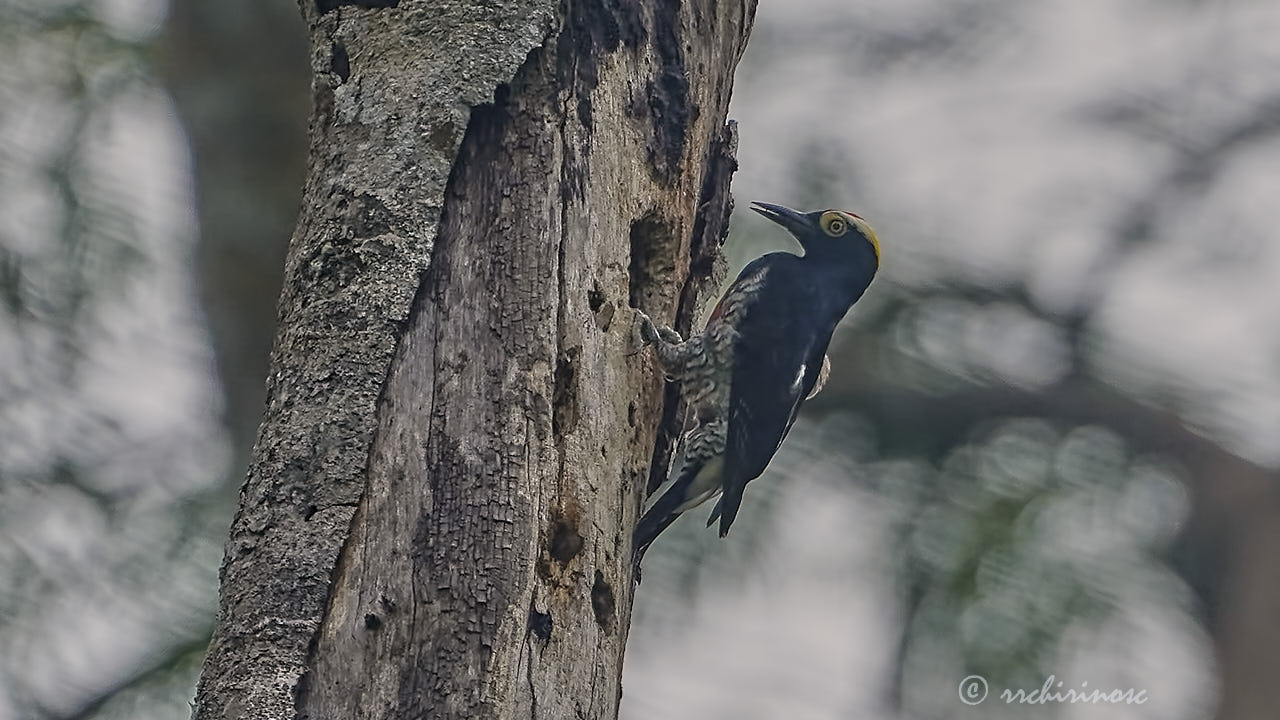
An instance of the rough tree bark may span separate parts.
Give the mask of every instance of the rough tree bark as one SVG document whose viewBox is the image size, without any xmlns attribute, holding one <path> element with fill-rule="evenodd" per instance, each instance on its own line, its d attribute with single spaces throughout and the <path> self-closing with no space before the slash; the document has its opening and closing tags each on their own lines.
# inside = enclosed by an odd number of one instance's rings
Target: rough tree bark
<svg viewBox="0 0 1280 720">
<path fill-rule="evenodd" d="M 727 222 L 733 135 L 725 119 L 734 68 L 744 47 L 756 3 L 703 0 L 488 0 L 303 0 L 314 74 L 310 161 L 299 222 L 288 253 L 265 415 L 224 560 L 220 615 L 196 697 L 195 718 L 356 718 L 615 717 L 620 696 L 621 661 L 631 612 L 630 536 L 648 479 L 664 467 L 674 408 L 648 355 L 627 356 L 632 305 L 687 329 L 697 305 L 715 282 L 717 250 Z"/>
</svg>

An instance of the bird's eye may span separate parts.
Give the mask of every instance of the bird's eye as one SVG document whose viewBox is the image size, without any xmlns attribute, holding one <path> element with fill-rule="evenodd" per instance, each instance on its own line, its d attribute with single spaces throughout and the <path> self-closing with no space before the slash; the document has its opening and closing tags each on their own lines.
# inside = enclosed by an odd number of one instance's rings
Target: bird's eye
<svg viewBox="0 0 1280 720">
<path fill-rule="evenodd" d="M 847 222 L 837 214 L 830 213 L 822 218 L 822 228 L 826 234 L 833 237 L 837 237 L 845 234 L 848 228 Z"/>
</svg>

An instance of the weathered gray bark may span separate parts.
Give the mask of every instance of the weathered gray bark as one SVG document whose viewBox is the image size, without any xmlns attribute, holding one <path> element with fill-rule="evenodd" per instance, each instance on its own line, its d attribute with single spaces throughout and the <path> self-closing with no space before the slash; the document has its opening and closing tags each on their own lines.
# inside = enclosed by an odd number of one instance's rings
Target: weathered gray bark
<svg viewBox="0 0 1280 720">
<path fill-rule="evenodd" d="M 223 565 L 221 614 L 196 698 L 195 718 L 353 718 L 614 717 L 619 699 L 621 663 L 631 607 L 630 536 L 648 477 L 664 464 L 665 442 L 655 443 L 664 406 L 661 377 L 646 354 L 627 356 L 632 304 L 686 329 L 712 277 L 725 222 L 732 142 L 725 121 L 733 70 L 745 44 L 755 3 L 604 0 L 448 2 L 318 0 L 301 4 L 311 32 L 314 103 L 309 171 L 300 219 L 288 255 L 265 415 Z"/>
</svg>

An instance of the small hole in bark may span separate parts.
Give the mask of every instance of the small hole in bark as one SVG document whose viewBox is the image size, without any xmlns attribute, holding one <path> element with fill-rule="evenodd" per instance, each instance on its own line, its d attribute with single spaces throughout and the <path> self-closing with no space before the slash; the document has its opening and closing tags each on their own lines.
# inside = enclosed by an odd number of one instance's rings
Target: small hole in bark
<svg viewBox="0 0 1280 720">
<path fill-rule="evenodd" d="M 655 211 L 650 211 L 630 224 L 629 300 L 632 307 L 644 309 L 652 314 L 659 313 L 661 308 L 674 306 L 676 298 L 672 282 L 675 272 L 674 260 L 678 241 L 670 223 Z"/>
<path fill-rule="evenodd" d="M 576 363 L 581 348 L 571 348 L 558 359 L 555 373 L 553 395 L 553 433 L 558 437 L 573 429 L 578 418 L 576 383 Z"/>
<path fill-rule="evenodd" d="M 377 615 L 372 613 L 369 613 L 364 616 L 364 624 L 367 630 L 377 630 L 381 628 L 383 623 Z"/>
<path fill-rule="evenodd" d="M 581 552 L 584 542 L 578 531 L 562 518 L 555 523 L 549 550 L 551 557 L 561 564 L 566 565 Z"/>
<path fill-rule="evenodd" d="M 628 404 L 627 419 L 629 426 L 633 428 L 636 426 L 636 419 L 637 409 L 634 400 Z"/>
<path fill-rule="evenodd" d="M 333 43 L 331 47 L 331 69 L 336 74 L 344 84 L 350 77 L 350 62 L 348 53 L 345 48 L 341 43 Z"/>
<path fill-rule="evenodd" d="M 592 289 L 587 294 L 589 306 L 592 312 L 598 312 L 605 302 L 605 296 L 598 282 L 594 282 Z"/>
<path fill-rule="evenodd" d="M 553 626 L 553 620 L 550 613 L 539 612 L 531 603 L 528 623 L 529 629 L 535 636 L 544 641 L 550 640 Z"/>
<path fill-rule="evenodd" d="M 607 331 L 611 324 L 615 311 L 614 303 L 608 301 L 605 294 L 597 280 L 588 292 L 587 297 L 589 308 L 594 315 L 597 326 L 603 331 Z"/>
<path fill-rule="evenodd" d="M 607 632 L 611 632 L 613 628 L 614 616 L 616 605 L 615 597 L 611 587 L 604 577 L 601 571 L 596 570 L 594 582 L 591 591 L 591 599 L 593 611 L 597 624 Z"/>
<path fill-rule="evenodd" d="M 302 513 L 303 519 L 309 521 L 318 511 L 318 507 L 314 504 L 309 504 L 303 508 Z"/>
</svg>

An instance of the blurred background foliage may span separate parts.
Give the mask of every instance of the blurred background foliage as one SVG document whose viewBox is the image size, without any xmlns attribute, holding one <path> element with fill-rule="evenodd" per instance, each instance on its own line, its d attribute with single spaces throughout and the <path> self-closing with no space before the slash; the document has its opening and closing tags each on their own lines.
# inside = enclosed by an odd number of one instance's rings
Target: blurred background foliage
<svg viewBox="0 0 1280 720">
<path fill-rule="evenodd" d="M 625 718 L 1073 717 L 1256 718 L 1272 715 L 1274 668 L 1280 667 L 1280 504 L 1276 468 L 1280 460 L 1280 251 L 1270 214 L 1280 190 L 1280 6 L 1264 0 L 1018 3 L 1011 0 L 763 0 L 732 105 L 742 133 L 737 198 L 856 210 L 878 227 L 886 253 L 882 273 L 833 342 L 833 382 L 810 405 L 765 477 L 753 484 L 732 537 L 720 543 L 696 516 L 676 524 L 648 555 L 628 649 L 622 713 Z M 222 544 L 258 422 L 282 259 L 297 208 L 305 157 L 308 86 L 305 38 L 293 4 L 284 0 L 0 0 L 0 719 L 184 717 L 212 622 Z M 1146 689 L 1145 705 L 1005 705 L 1002 688 L 1038 689 L 1050 674 L 1070 687 Z M 734 270 L 762 251 L 790 247 L 766 221 L 739 213 L 726 249 Z M 992 697 L 971 709 L 956 688 L 971 673 L 986 677 Z"/>
</svg>

